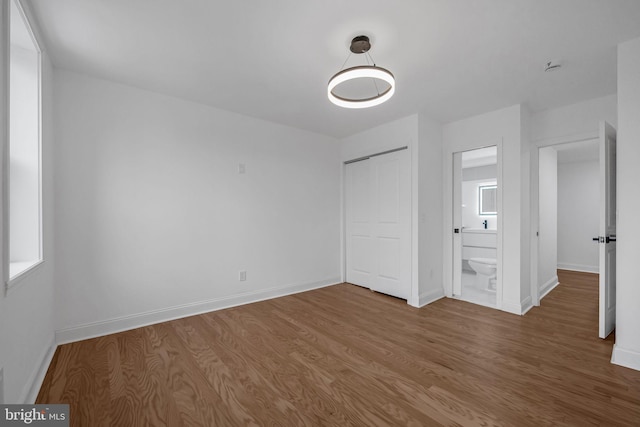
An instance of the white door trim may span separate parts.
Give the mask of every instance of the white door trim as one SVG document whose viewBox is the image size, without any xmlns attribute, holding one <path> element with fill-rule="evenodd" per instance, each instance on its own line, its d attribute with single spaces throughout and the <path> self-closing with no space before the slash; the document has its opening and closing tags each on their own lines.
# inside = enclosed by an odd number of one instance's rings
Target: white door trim
<svg viewBox="0 0 640 427">
<path fill-rule="evenodd" d="M 539 290 L 538 280 L 539 250 L 539 243 L 537 234 L 539 230 L 539 158 L 539 150 L 546 147 L 562 145 L 570 143 L 585 142 L 596 140 L 599 138 L 598 131 L 593 131 L 560 137 L 548 138 L 532 141 L 532 145 L 530 163 L 531 192 L 530 197 L 531 214 L 530 241 L 531 264 L 530 281 L 532 304 L 539 307 L 541 296 Z"/>
<path fill-rule="evenodd" d="M 445 187 L 444 194 L 445 213 L 444 218 L 444 235 L 443 279 L 445 296 L 453 299 L 454 275 L 454 252 L 455 248 L 453 211 L 454 195 L 453 179 L 454 169 L 454 154 L 493 146 L 497 146 L 497 177 L 498 193 L 497 226 L 497 258 L 496 303 L 496 309 L 503 310 L 503 270 L 504 264 L 503 243 L 504 239 L 503 230 L 504 213 L 503 206 L 504 195 L 503 174 L 503 138 L 499 140 L 461 148 L 448 150 L 444 155 L 445 159 L 443 170 Z"/>
</svg>

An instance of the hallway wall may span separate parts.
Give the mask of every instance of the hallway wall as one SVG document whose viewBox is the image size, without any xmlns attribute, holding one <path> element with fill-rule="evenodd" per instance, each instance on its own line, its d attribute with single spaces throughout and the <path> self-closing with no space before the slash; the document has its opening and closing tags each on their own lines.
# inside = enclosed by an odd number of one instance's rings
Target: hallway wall
<svg viewBox="0 0 640 427">
<path fill-rule="evenodd" d="M 599 234 L 599 161 L 589 161 L 558 163 L 558 268 L 598 273 L 599 259 L 598 244 L 591 239 Z"/>
</svg>

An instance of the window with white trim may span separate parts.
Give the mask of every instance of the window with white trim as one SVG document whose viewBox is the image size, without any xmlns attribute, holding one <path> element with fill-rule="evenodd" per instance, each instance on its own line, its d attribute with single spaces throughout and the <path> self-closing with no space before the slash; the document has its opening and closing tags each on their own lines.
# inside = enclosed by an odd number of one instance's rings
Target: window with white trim
<svg viewBox="0 0 640 427">
<path fill-rule="evenodd" d="M 12 281 L 41 263 L 43 259 L 42 242 L 41 152 L 41 88 L 40 49 L 19 0 L 11 0 L 10 5 L 10 58 L 9 81 L 9 133 L 8 202 L 9 208 L 8 223 L 9 245 L 9 287 Z"/>
</svg>

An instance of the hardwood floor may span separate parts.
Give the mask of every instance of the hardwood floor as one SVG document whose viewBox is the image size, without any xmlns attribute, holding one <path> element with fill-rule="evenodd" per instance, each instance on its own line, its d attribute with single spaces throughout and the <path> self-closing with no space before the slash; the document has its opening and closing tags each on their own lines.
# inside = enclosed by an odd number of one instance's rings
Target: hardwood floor
<svg viewBox="0 0 640 427">
<path fill-rule="evenodd" d="M 304 293 L 201 315 L 58 347 L 36 402 L 40 403 L 71 403 L 71 426 L 234 426 L 238 425 L 317 426 L 399 426 L 458 425 L 535 426 L 640 425 L 640 372 L 609 364 L 614 339 L 600 340 L 597 336 L 597 275 L 559 271 L 561 284 L 526 315 L 522 317 L 452 299 L 444 299 L 418 310 L 401 301 L 347 283 Z"/>
</svg>

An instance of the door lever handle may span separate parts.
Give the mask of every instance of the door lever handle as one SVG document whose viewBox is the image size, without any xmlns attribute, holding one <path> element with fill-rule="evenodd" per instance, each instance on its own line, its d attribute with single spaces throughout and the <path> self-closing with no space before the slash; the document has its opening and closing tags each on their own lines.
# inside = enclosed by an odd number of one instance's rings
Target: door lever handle
<svg viewBox="0 0 640 427">
<path fill-rule="evenodd" d="M 591 239 L 594 241 L 596 241 L 600 243 L 605 243 L 616 242 L 616 237 L 615 235 L 613 236 L 601 237 L 595 237 Z"/>
</svg>

